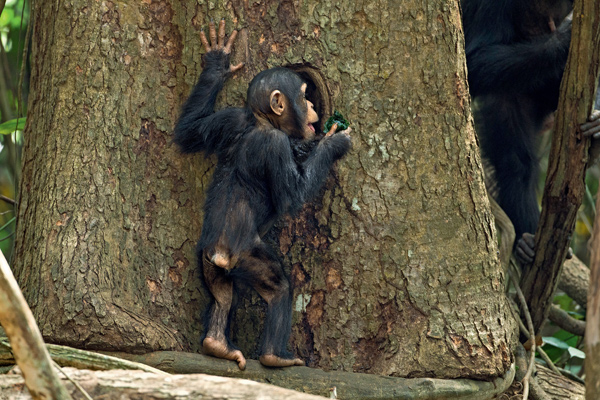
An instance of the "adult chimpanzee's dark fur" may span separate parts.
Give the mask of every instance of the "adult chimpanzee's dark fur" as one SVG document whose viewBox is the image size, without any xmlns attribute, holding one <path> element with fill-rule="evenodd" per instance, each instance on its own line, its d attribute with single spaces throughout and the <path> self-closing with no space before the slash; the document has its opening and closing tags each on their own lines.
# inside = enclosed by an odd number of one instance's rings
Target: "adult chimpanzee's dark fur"
<svg viewBox="0 0 600 400">
<path fill-rule="evenodd" d="M 183 109 L 175 130 L 175 141 L 184 153 L 202 152 L 217 155 L 218 162 L 206 197 L 202 233 L 197 248 L 198 263 L 203 267 L 205 281 L 215 300 L 209 312 L 210 317 L 204 334 L 223 341 L 221 330 L 227 333 L 232 294 L 232 281 L 239 278 L 253 286 L 269 304 L 260 351 L 261 355 L 270 354 L 286 359 L 291 358 L 286 349 L 291 327 L 291 288 L 274 251 L 265 245 L 262 238 L 279 216 L 299 211 L 303 204 L 317 193 L 322 186 L 334 162 L 345 154 L 351 147 L 350 138 L 342 134 L 335 134 L 304 146 L 300 143 L 306 122 L 306 102 L 301 91 L 303 81 L 296 73 L 284 68 L 276 68 L 264 71 L 257 75 L 249 85 L 246 108 L 228 108 L 214 113 L 216 97 L 223 86 L 230 71 L 229 55 L 221 51 L 210 51 L 204 56 L 205 68 Z M 282 91 L 291 107 L 286 133 L 279 129 L 283 124 L 274 117 L 269 105 L 269 95 L 274 90 Z"/>
<path fill-rule="evenodd" d="M 538 136 L 545 122 L 557 107 L 560 84 L 568 55 L 571 33 L 571 21 L 565 19 L 571 8 L 572 2 L 567 0 L 461 0 L 470 91 L 476 102 L 474 116 L 483 156 L 491 166 L 488 190 L 513 222 L 518 240 L 524 232 L 535 233 L 540 215 L 536 194 L 539 173 L 538 146 Z"/>
</svg>

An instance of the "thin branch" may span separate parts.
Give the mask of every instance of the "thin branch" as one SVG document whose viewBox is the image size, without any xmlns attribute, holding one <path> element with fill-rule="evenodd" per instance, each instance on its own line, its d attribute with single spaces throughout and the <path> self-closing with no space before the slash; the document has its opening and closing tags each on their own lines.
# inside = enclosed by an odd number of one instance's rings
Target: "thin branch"
<svg viewBox="0 0 600 400">
<path fill-rule="evenodd" d="M 87 400 L 93 400 L 93 399 L 81 385 L 70 377 L 55 361 L 52 361 L 53 365 L 56 369 L 62 373 L 64 377 L 74 385 Z"/>
<path fill-rule="evenodd" d="M 15 232 L 13 232 L 8 235 L 2 238 L 0 238 L 0 242 L 2 242 L 10 238 L 14 235 Z"/>
<path fill-rule="evenodd" d="M 70 395 L 62 384 L 55 371 L 51 366 L 52 362 L 43 342 L 42 337 L 31 312 L 17 284 L 10 268 L 0 250 L 0 323 L 4 329 L 9 339 L 13 354 L 23 374 L 27 388 L 34 399 L 71 399 Z"/>
<path fill-rule="evenodd" d="M 555 365 L 544 350 L 540 347 L 538 347 L 537 350 L 538 353 L 545 362 L 550 369 L 557 374 L 562 374 L 562 372 Z M 529 337 L 529 332 L 525 326 L 520 318 L 519 317 L 518 321 L 520 332 L 525 335 L 528 339 L 531 339 L 530 335 Z"/>
<path fill-rule="evenodd" d="M 0 200 L 2 200 L 12 205 L 14 205 L 16 204 L 15 200 L 12 199 L 3 195 L 0 195 Z"/>
<path fill-rule="evenodd" d="M 517 372 L 516 379 L 524 382 L 525 373 L 522 371 L 526 371 L 528 368 L 526 357 L 526 352 L 523 345 L 519 344 L 515 350 L 516 363 L 519 368 Z M 530 388 L 531 395 L 532 399 L 537 400 L 552 400 L 550 396 L 549 396 L 535 379 L 529 378 L 527 381 Z M 524 397 L 517 396 L 513 398 L 520 400 L 526 398 Z M 523 382 L 522 384 L 524 389 Z"/>
<path fill-rule="evenodd" d="M 22 99 L 22 91 L 23 81 L 25 73 L 25 68 L 29 51 L 29 43 L 31 36 L 31 31 L 32 21 L 30 20 L 27 27 L 26 35 L 23 47 L 22 61 L 17 92 L 17 118 L 19 118 L 21 109 Z M 22 13 L 21 18 L 21 24 L 20 31 L 22 30 L 22 26 L 25 15 L 25 11 L 28 1 L 24 0 Z M 31 7 L 30 10 L 30 17 L 31 15 Z M 31 0 L 32 4 L 33 0 Z M 18 126 L 18 120 L 17 123 Z"/>
<path fill-rule="evenodd" d="M 514 286 L 521 306 L 521 310 L 526 320 L 531 342 L 532 343 L 530 351 L 531 351 L 530 360 L 527 371 L 522 381 L 523 385 L 523 400 L 527 400 L 529 392 L 529 379 L 530 379 L 535 361 L 535 355 L 536 345 L 534 325 L 524 296 L 520 288 L 519 283 L 513 273 L 508 273 Z"/>
</svg>

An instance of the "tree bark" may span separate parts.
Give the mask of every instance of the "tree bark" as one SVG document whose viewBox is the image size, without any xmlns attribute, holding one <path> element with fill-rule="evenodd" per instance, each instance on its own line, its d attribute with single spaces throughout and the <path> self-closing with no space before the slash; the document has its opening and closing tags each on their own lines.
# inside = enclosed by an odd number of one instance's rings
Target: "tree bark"
<svg viewBox="0 0 600 400">
<path fill-rule="evenodd" d="M 590 282 L 590 270 L 584 263 L 575 256 L 569 260 L 565 260 L 559 283 L 558 288 L 566 293 L 582 307 L 587 308 L 587 302 L 588 290 Z"/>
<path fill-rule="evenodd" d="M 170 134 L 182 92 L 176 88 L 177 77 L 183 77 L 186 68 L 181 65 L 182 37 L 177 27 L 170 22 L 175 16 L 169 4 L 162 2 L 122 2 L 77 0 L 72 2 L 34 2 L 32 10 L 34 27 L 31 91 L 23 154 L 23 182 L 20 192 L 16 242 L 15 273 L 46 341 L 88 348 L 136 351 L 163 349 L 197 349 L 200 326 L 200 311 L 207 298 L 198 288 L 198 275 L 191 256 L 201 221 L 196 217 L 203 199 L 196 200 L 210 177 L 201 173 L 210 166 L 179 156 L 170 142 Z"/>
<path fill-rule="evenodd" d="M 230 28 L 236 23 L 242 28 L 233 52 L 233 63 L 246 62 L 244 69 L 226 84 L 220 106 L 242 106 L 248 80 L 265 68 L 281 65 L 293 67 L 314 85 L 312 97 L 322 118 L 338 109 L 352 122 L 354 149 L 339 165 L 321 197 L 305 207 L 298 217 L 285 219 L 267 237 L 280 252 L 295 289 L 292 349 L 312 367 L 407 377 L 465 377 L 489 379 L 503 375 L 510 368 L 514 323 L 503 294 L 504 278 L 498 261 L 495 231 L 482 178 L 481 165 L 470 112 L 458 1 L 406 2 L 319 1 L 195 2 L 160 1 L 124 2 L 74 0 L 66 4 L 35 2 L 34 61 L 17 235 L 17 274 L 46 338 L 55 343 L 106 350 L 141 351 L 168 349 L 199 349 L 200 315 L 209 300 L 200 286 L 193 247 L 200 233 L 204 195 L 215 160 L 179 155 L 171 144 L 171 131 L 180 105 L 201 72 L 200 28 L 210 20 L 225 17 Z M 233 325 L 233 341 L 253 359 L 266 307 L 256 294 L 242 286 Z"/>
<path fill-rule="evenodd" d="M 325 397 L 302 393 L 265 384 L 241 379 L 224 378 L 199 374 L 166 377 L 141 371 L 125 371 L 119 370 L 101 371 L 78 370 L 71 368 L 65 368 L 65 372 L 73 379 L 77 381 L 90 396 L 95 399 L 111 400 L 132 399 L 159 400 L 175 400 L 184 398 L 191 400 L 235 400 L 240 399 L 255 400 L 274 400 L 278 399 L 301 400 L 321 400 Z M 23 391 L 23 377 L 16 375 L 2 375 L 0 379 L 0 400 L 24 400 L 32 398 Z M 75 399 L 79 392 L 70 382 L 64 382 L 68 390 Z"/>
<path fill-rule="evenodd" d="M 561 375 L 556 374 L 546 367 L 540 365 L 536 365 L 536 369 L 537 373 L 536 378 L 538 382 L 546 394 L 553 400 L 584 400 L 586 397 L 584 385 L 567 378 Z"/>
</svg>

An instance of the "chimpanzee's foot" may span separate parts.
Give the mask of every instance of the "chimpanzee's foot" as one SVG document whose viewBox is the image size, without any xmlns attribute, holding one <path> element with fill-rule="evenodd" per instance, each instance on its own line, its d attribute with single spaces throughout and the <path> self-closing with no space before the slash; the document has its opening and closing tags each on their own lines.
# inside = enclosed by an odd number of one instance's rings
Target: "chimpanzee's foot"
<svg viewBox="0 0 600 400">
<path fill-rule="evenodd" d="M 591 136 L 595 139 L 600 139 L 600 110 L 594 110 L 586 123 L 583 123 L 580 127 L 581 131 L 584 136 Z"/>
<path fill-rule="evenodd" d="M 288 359 L 277 356 L 273 354 L 264 354 L 259 357 L 259 360 L 262 365 L 269 367 L 280 367 L 299 366 L 303 366 L 305 365 L 304 361 L 298 358 L 294 358 Z"/>
<path fill-rule="evenodd" d="M 210 355 L 215 357 L 229 360 L 236 361 L 240 370 L 244 370 L 246 365 L 246 361 L 241 351 L 237 350 L 231 349 L 225 341 L 220 341 L 211 337 L 206 337 L 203 342 L 203 350 L 205 354 Z"/>
</svg>

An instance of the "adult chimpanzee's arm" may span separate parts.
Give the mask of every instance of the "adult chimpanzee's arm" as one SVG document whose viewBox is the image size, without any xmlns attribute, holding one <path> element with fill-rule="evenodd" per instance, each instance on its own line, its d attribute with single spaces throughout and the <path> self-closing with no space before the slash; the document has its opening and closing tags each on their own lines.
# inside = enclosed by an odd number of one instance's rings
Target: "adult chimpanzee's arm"
<svg viewBox="0 0 600 400">
<path fill-rule="evenodd" d="M 564 22 L 556 32 L 538 37 L 530 41 L 509 43 L 483 43 L 480 38 L 475 45 L 467 45 L 467 61 L 470 91 L 473 96 L 500 91 L 509 92 L 517 89 L 520 93 L 544 90 L 558 91 L 568 55 L 571 33 L 571 27 L 570 22 Z M 476 35 L 475 31 L 470 35 Z M 487 37 L 483 33 L 481 37 Z"/>
<path fill-rule="evenodd" d="M 351 147 L 351 140 L 347 134 L 339 133 L 322 139 L 306 160 L 299 166 L 293 158 L 288 137 L 280 133 L 271 139 L 271 143 L 265 147 L 268 151 L 267 156 L 264 160 L 267 166 L 266 171 L 273 202 L 278 215 L 286 213 L 293 213 L 299 210 L 304 203 L 316 195 L 325 181 L 334 162 L 346 154 Z"/>
</svg>

